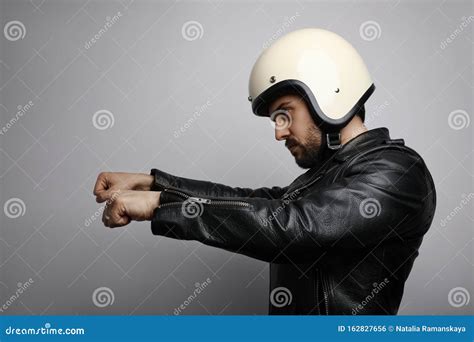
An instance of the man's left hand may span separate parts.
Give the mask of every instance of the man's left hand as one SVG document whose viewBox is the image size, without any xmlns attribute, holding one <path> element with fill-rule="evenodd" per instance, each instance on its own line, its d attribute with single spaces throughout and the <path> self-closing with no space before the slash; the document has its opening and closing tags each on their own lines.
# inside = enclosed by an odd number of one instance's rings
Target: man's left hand
<svg viewBox="0 0 474 342">
<path fill-rule="evenodd" d="M 108 201 L 105 210 L 104 209 L 102 220 L 105 226 L 112 228 L 124 226 L 128 224 L 133 220 L 140 221 L 151 220 L 155 209 L 159 206 L 159 200 L 161 192 L 157 191 L 136 191 L 130 190 L 128 191 L 122 191 L 118 193 L 118 196 L 114 196 L 111 201 Z"/>
</svg>

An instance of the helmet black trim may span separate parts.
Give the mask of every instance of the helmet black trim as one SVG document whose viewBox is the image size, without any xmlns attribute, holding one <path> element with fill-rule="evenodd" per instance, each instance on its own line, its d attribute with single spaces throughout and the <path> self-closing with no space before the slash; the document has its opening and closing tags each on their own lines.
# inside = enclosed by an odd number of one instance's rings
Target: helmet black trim
<svg viewBox="0 0 474 342">
<path fill-rule="evenodd" d="M 361 97 L 349 111 L 349 112 L 339 119 L 332 119 L 325 115 L 318 103 L 315 96 L 310 89 L 304 82 L 294 79 L 288 79 L 274 84 L 263 92 L 252 101 L 252 110 L 256 116 L 269 116 L 270 114 L 268 108 L 271 102 L 278 97 L 291 93 L 300 95 L 304 99 L 308 106 L 311 114 L 314 121 L 320 128 L 326 132 L 337 132 L 349 122 L 359 111 L 364 105 L 367 100 L 374 91 L 376 86 L 372 83 L 371 85 L 364 93 Z"/>
</svg>

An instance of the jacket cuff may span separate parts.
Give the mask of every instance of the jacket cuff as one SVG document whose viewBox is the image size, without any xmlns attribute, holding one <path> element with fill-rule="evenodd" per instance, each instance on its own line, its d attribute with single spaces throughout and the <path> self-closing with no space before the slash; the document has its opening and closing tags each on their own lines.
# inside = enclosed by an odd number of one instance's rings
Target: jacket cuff
<svg viewBox="0 0 474 342">
<path fill-rule="evenodd" d="M 154 210 L 153 217 L 151 221 L 151 229 L 153 234 L 176 239 L 186 240 L 186 232 L 185 228 L 181 225 L 177 223 L 181 219 L 182 213 L 180 209 L 175 207 L 171 207 L 161 208 L 159 207 Z"/>
<path fill-rule="evenodd" d="M 150 173 L 150 175 L 154 176 L 154 181 L 151 187 L 151 191 L 162 191 L 166 188 L 173 187 L 175 182 L 174 177 L 172 175 L 160 170 L 153 168 Z"/>
<path fill-rule="evenodd" d="M 175 194 L 165 191 L 161 191 L 160 196 L 159 204 L 161 205 L 166 203 L 175 202 L 184 202 L 183 198 Z"/>
</svg>

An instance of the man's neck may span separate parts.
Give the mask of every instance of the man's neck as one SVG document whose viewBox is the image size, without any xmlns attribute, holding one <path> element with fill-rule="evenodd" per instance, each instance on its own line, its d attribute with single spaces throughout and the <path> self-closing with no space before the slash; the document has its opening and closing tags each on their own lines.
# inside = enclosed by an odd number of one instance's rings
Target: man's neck
<svg viewBox="0 0 474 342">
<path fill-rule="evenodd" d="M 367 128 L 362 121 L 358 116 L 355 116 L 341 131 L 341 144 L 344 144 L 343 145 L 352 139 L 368 130 Z"/>
</svg>

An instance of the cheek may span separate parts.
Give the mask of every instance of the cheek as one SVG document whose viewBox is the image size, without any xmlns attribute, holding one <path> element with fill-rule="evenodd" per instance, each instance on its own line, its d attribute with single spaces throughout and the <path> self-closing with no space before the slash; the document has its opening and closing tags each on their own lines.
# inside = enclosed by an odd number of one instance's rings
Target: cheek
<svg viewBox="0 0 474 342">
<path fill-rule="evenodd" d="M 303 141 L 306 146 L 314 147 L 318 147 L 321 145 L 322 139 L 321 131 L 316 127 L 315 127 L 313 123 L 309 128 L 305 130 Z"/>
<path fill-rule="evenodd" d="M 307 126 L 306 123 L 298 121 L 299 120 L 292 120 L 291 126 L 289 128 L 290 133 L 293 138 L 300 142 L 304 141 L 306 137 Z"/>
</svg>

